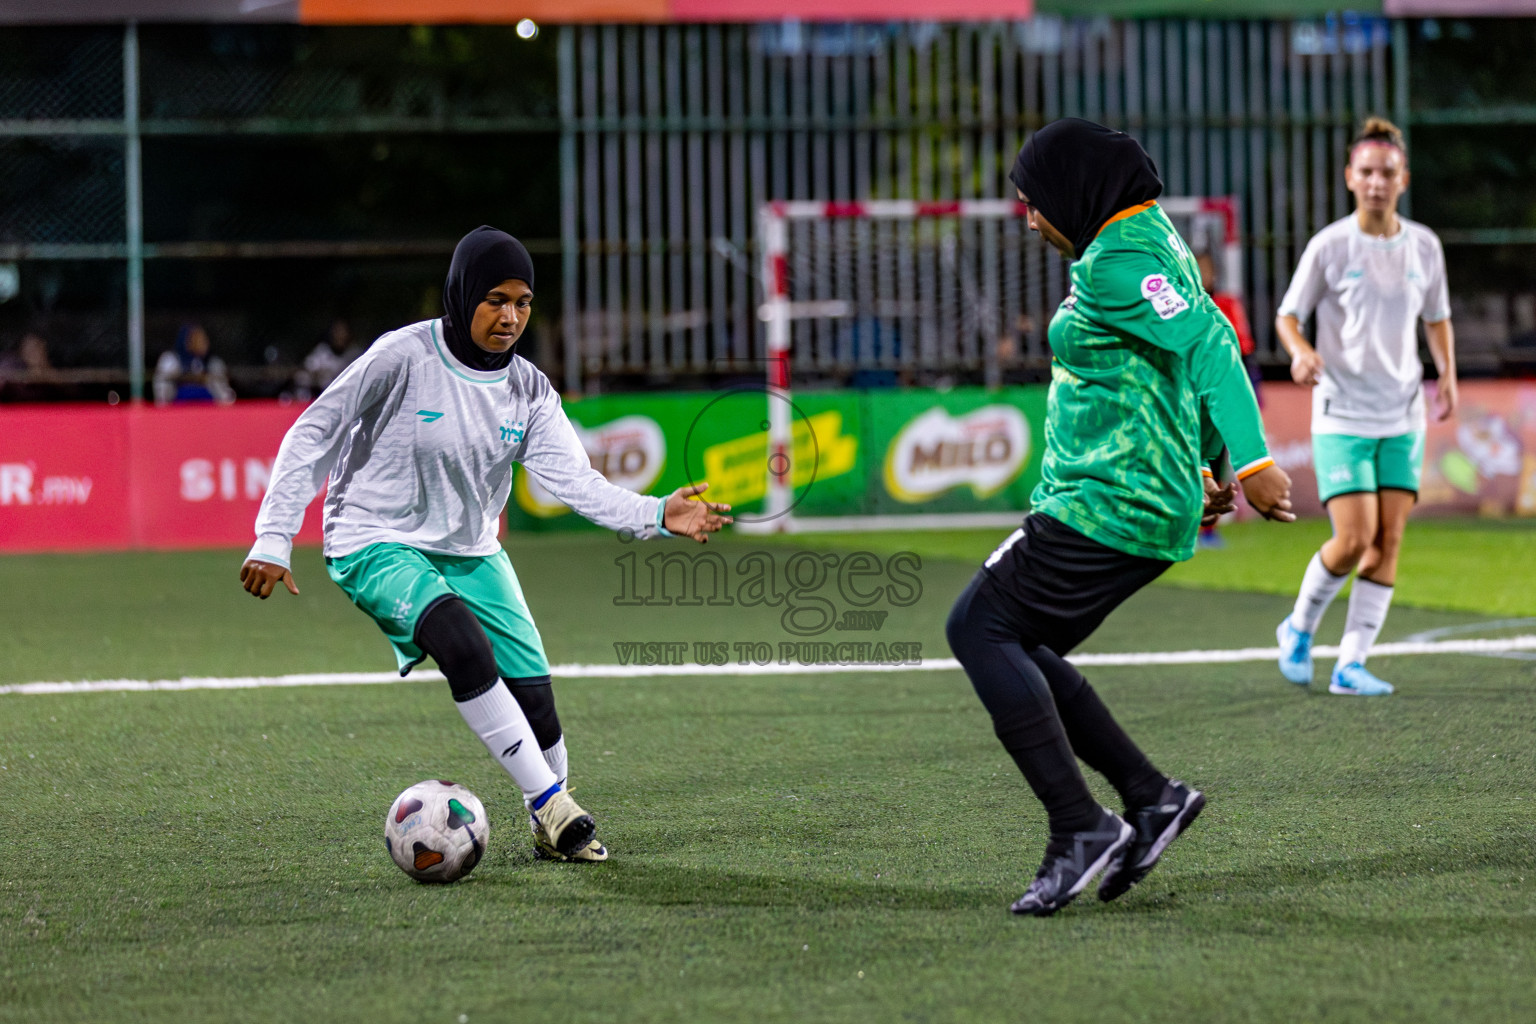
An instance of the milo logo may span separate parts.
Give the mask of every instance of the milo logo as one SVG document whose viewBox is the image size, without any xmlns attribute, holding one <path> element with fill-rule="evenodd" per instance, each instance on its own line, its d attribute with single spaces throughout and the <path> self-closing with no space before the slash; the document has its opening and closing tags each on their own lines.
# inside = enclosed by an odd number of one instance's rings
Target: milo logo
<svg viewBox="0 0 1536 1024">
<path fill-rule="evenodd" d="M 666 443 L 662 430 L 655 420 L 643 415 L 628 415 L 588 431 L 573 419 L 572 423 L 593 467 L 610 482 L 638 493 L 645 493 L 660 476 L 666 460 Z M 548 518 L 566 513 L 570 509 L 548 492 L 526 469 L 518 471 L 514 492 L 519 506 L 532 515 Z"/>
<path fill-rule="evenodd" d="M 888 493 L 907 504 L 924 502 L 958 486 L 969 486 L 977 498 L 986 498 L 1007 486 L 1022 470 L 1029 456 L 1030 432 L 1023 412 L 1010 405 L 989 405 L 960 416 L 951 416 L 947 410 L 935 406 L 915 418 L 899 431 L 887 451 L 883 475 Z"/>
</svg>

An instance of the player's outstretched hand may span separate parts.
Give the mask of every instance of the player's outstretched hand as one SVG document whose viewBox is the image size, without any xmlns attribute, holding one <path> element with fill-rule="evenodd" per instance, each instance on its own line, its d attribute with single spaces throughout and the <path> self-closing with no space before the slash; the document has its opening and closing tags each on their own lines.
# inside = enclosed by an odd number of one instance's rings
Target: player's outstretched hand
<svg viewBox="0 0 1536 1024">
<path fill-rule="evenodd" d="M 300 593 L 289 569 L 279 565 L 254 559 L 248 559 L 242 566 L 240 574 L 241 583 L 246 591 L 264 600 L 272 594 L 279 582 L 283 583 L 291 594 L 296 596 Z"/>
<path fill-rule="evenodd" d="M 1305 386 L 1313 386 L 1319 383 L 1324 366 L 1324 362 L 1321 356 L 1309 346 L 1293 355 L 1291 366 L 1292 379 L 1295 383 Z"/>
<path fill-rule="evenodd" d="M 689 500 L 708 489 L 709 483 L 703 483 L 679 488 L 667 497 L 664 508 L 663 525 L 670 533 L 690 537 L 701 543 L 707 543 L 709 533 L 716 532 L 734 521 L 732 517 L 720 514 L 730 511 L 731 505 Z"/>
<path fill-rule="evenodd" d="M 1201 474 L 1204 484 L 1204 506 L 1201 522 L 1202 527 L 1213 526 L 1221 516 L 1234 511 L 1236 503 L 1236 484 L 1230 482 L 1221 486 L 1216 485 L 1215 478 Z"/>
<path fill-rule="evenodd" d="M 1289 477 L 1279 466 L 1271 464 L 1262 470 L 1247 477 L 1241 481 L 1245 498 L 1252 507 L 1267 519 L 1282 522 L 1293 522 L 1297 516 L 1291 511 L 1290 490 L 1291 482 Z"/>
</svg>

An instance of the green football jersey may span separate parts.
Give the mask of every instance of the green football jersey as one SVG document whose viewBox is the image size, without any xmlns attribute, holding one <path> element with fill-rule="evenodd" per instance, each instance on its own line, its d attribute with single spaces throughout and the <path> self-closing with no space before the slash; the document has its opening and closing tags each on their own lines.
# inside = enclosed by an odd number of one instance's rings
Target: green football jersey
<svg viewBox="0 0 1536 1024">
<path fill-rule="evenodd" d="M 1156 203 L 1129 210 L 1107 224 L 1070 269 L 1071 290 L 1050 323 L 1049 338 L 1053 356 L 1042 479 L 1032 497 L 1032 506 L 1106 546 L 1134 555 L 1173 561 L 1192 558 L 1202 507 L 1202 419 L 1207 417 L 1227 446 L 1240 477 L 1270 465 L 1256 398 L 1242 365 L 1236 332 L 1202 288 L 1197 262 Z"/>
</svg>

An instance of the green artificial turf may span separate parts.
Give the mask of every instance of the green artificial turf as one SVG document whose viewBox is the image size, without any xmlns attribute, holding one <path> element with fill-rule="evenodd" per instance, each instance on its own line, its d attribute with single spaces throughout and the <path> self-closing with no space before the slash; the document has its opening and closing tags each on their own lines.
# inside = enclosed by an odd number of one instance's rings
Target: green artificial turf
<svg viewBox="0 0 1536 1024">
<path fill-rule="evenodd" d="M 594 868 L 535 863 L 514 789 L 454 712 L 443 682 L 223 691 L 0 696 L 0 792 L 6 793 L 0 877 L 0 1022 L 193 1020 L 578 1021 L 1514 1021 L 1536 1016 L 1536 754 L 1535 661 L 1422 655 L 1372 660 L 1400 691 L 1388 700 L 1346 700 L 1288 685 L 1268 663 L 1088 669 L 1093 684 L 1158 764 L 1208 792 L 1210 808 L 1141 887 L 1107 907 L 1088 894 L 1050 921 L 1012 919 L 1005 908 L 1026 886 L 1044 843 L 1043 821 L 962 674 L 953 671 L 559 680 L 576 796 L 597 815 L 614 859 Z M 381 634 L 326 578 L 317 551 L 298 552 L 300 596 L 257 602 L 237 589 L 238 552 L 6 558 L 0 604 L 8 629 L 0 682 L 391 670 L 394 661 Z M 796 643 L 779 606 L 627 604 L 619 559 L 689 549 L 576 534 L 508 542 L 554 663 L 615 663 L 614 641 L 694 642 Z M 716 542 L 736 598 L 742 557 L 770 551 L 780 578 L 803 552 L 844 565 L 850 550 L 919 553 L 915 601 L 879 600 L 880 630 L 829 630 L 809 640 L 904 642 L 943 658 L 943 616 L 999 532 Z M 1084 646 L 1095 652 L 1265 646 L 1290 594 L 1215 592 L 1182 579 L 1138 593 Z M 383 815 L 397 791 L 427 776 L 463 781 L 484 798 L 493 823 L 490 854 L 467 880 L 449 887 L 421 887 L 396 870 L 382 846 Z M 1529 540 L 1521 531 L 1420 523 L 1409 536 L 1492 582 Z M 1464 613 L 1395 606 L 1382 639 L 1478 625 L 1509 614 L 1498 582 Z M 1259 525 L 1228 530 L 1228 547 L 1192 564 L 1304 561 Z M 1334 641 L 1344 609 L 1334 608 L 1319 638 Z"/>
<path fill-rule="evenodd" d="M 1416 519 L 1410 521 L 1400 559 L 1394 604 L 1484 613 L 1501 616 L 1536 616 L 1536 520 Z M 1160 583 L 1229 591 L 1246 591 L 1294 596 L 1309 558 L 1331 535 L 1327 519 L 1308 518 L 1289 525 L 1249 521 L 1222 526 L 1219 531 L 1220 549 L 1201 549 L 1192 560 L 1174 565 Z M 918 550 L 930 555 L 978 563 L 1007 536 L 1007 529 L 896 532 L 862 533 L 855 542 L 846 534 L 807 535 L 776 542 L 818 547 L 843 548 L 855 546 L 874 551 Z"/>
<path fill-rule="evenodd" d="M 565 682 L 560 690 L 577 796 L 598 815 L 614 859 L 595 868 L 534 863 L 515 793 L 433 683 L 285 690 L 0 697 L 0 774 L 7 795 L 5 855 L 0 861 L 0 1020 L 498 1020 L 639 1021 L 1191 1021 L 1515 1021 L 1536 1015 L 1536 835 L 1529 662 L 1421 657 L 1388 661 L 1401 693 L 1387 701 L 1346 701 L 1288 686 L 1262 666 L 1099 670 L 1098 688 L 1160 765 L 1207 790 L 1210 809 L 1142 886 L 1107 907 L 1088 894 L 1052 920 L 1012 919 L 1005 908 L 1027 883 L 1044 841 L 1041 817 L 959 673 Z M 396 870 L 382 845 L 382 815 L 399 788 L 436 775 L 463 781 L 485 798 L 492 820 L 491 853 L 465 882 L 421 887 Z"/>
<path fill-rule="evenodd" d="M 610 533 L 515 535 L 506 542 L 553 663 L 617 664 L 616 642 L 684 642 L 691 662 L 695 641 L 734 644 L 747 640 L 777 644 L 798 641 L 916 641 L 925 657 L 948 657 L 942 626 L 952 603 L 1005 530 L 761 538 L 725 534 L 706 547 L 682 542 L 623 543 Z M 293 559 L 300 597 L 280 591 L 263 603 L 243 592 L 237 578 L 243 551 L 12 556 L 0 561 L 0 620 L 9 624 L 0 684 L 45 680 L 275 675 L 316 672 L 393 671 L 396 661 L 378 628 L 328 579 L 318 548 L 299 548 Z M 1201 622 L 1209 599 L 1185 590 L 1199 587 L 1292 596 L 1308 557 L 1327 532 L 1316 520 L 1291 525 L 1241 524 L 1223 530 L 1226 546 L 1176 566 L 1134 601 L 1172 611 L 1167 618 L 1114 616 L 1085 644 L 1085 651 L 1267 646 L 1280 616 L 1243 593 L 1221 599 L 1233 612 L 1212 623 Z M 1536 531 L 1500 524 L 1428 521 L 1413 524 L 1385 640 L 1427 629 L 1512 616 L 1536 616 Z M 878 630 L 832 630 L 801 637 L 787 631 L 782 622 L 788 603 L 743 605 L 744 559 L 756 551 L 773 556 L 776 587 L 787 596 L 792 560 L 821 556 L 825 579 L 793 603 L 808 608 L 821 598 L 840 616 L 854 606 L 840 594 L 837 572 L 857 550 L 876 556 L 879 570 L 850 580 L 858 594 L 886 588 L 870 609 L 887 613 Z M 698 573 L 697 605 L 681 606 L 680 567 L 657 569 L 646 561 L 659 555 L 702 556 L 719 555 L 726 574 L 717 592 L 708 569 Z M 904 571 L 903 604 L 890 600 L 891 558 L 902 552 L 918 557 Z M 625 604 L 625 600 L 652 593 L 651 572 L 663 572 L 668 603 Z M 1337 640 L 1347 602 L 1337 600 L 1320 634 L 1325 643 Z M 1417 608 L 1456 609 L 1462 614 L 1425 617 Z"/>
</svg>

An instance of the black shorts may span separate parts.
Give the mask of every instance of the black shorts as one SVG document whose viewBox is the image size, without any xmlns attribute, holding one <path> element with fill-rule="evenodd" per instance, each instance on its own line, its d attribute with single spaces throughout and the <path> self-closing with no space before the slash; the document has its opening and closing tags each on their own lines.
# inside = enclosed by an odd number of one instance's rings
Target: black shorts
<svg viewBox="0 0 1536 1024">
<path fill-rule="evenodd" d="M 1128 554 L 1098 543 L 1050 516 L 1031 512 L 1018 529 L 985 561 L 981 588 L 1012 621 L 1026 650 L 1040 645 L 1064 656 L 1088 637 L 1125 599 L 1160 576 L 1173 562 Z"/>
</svg>

